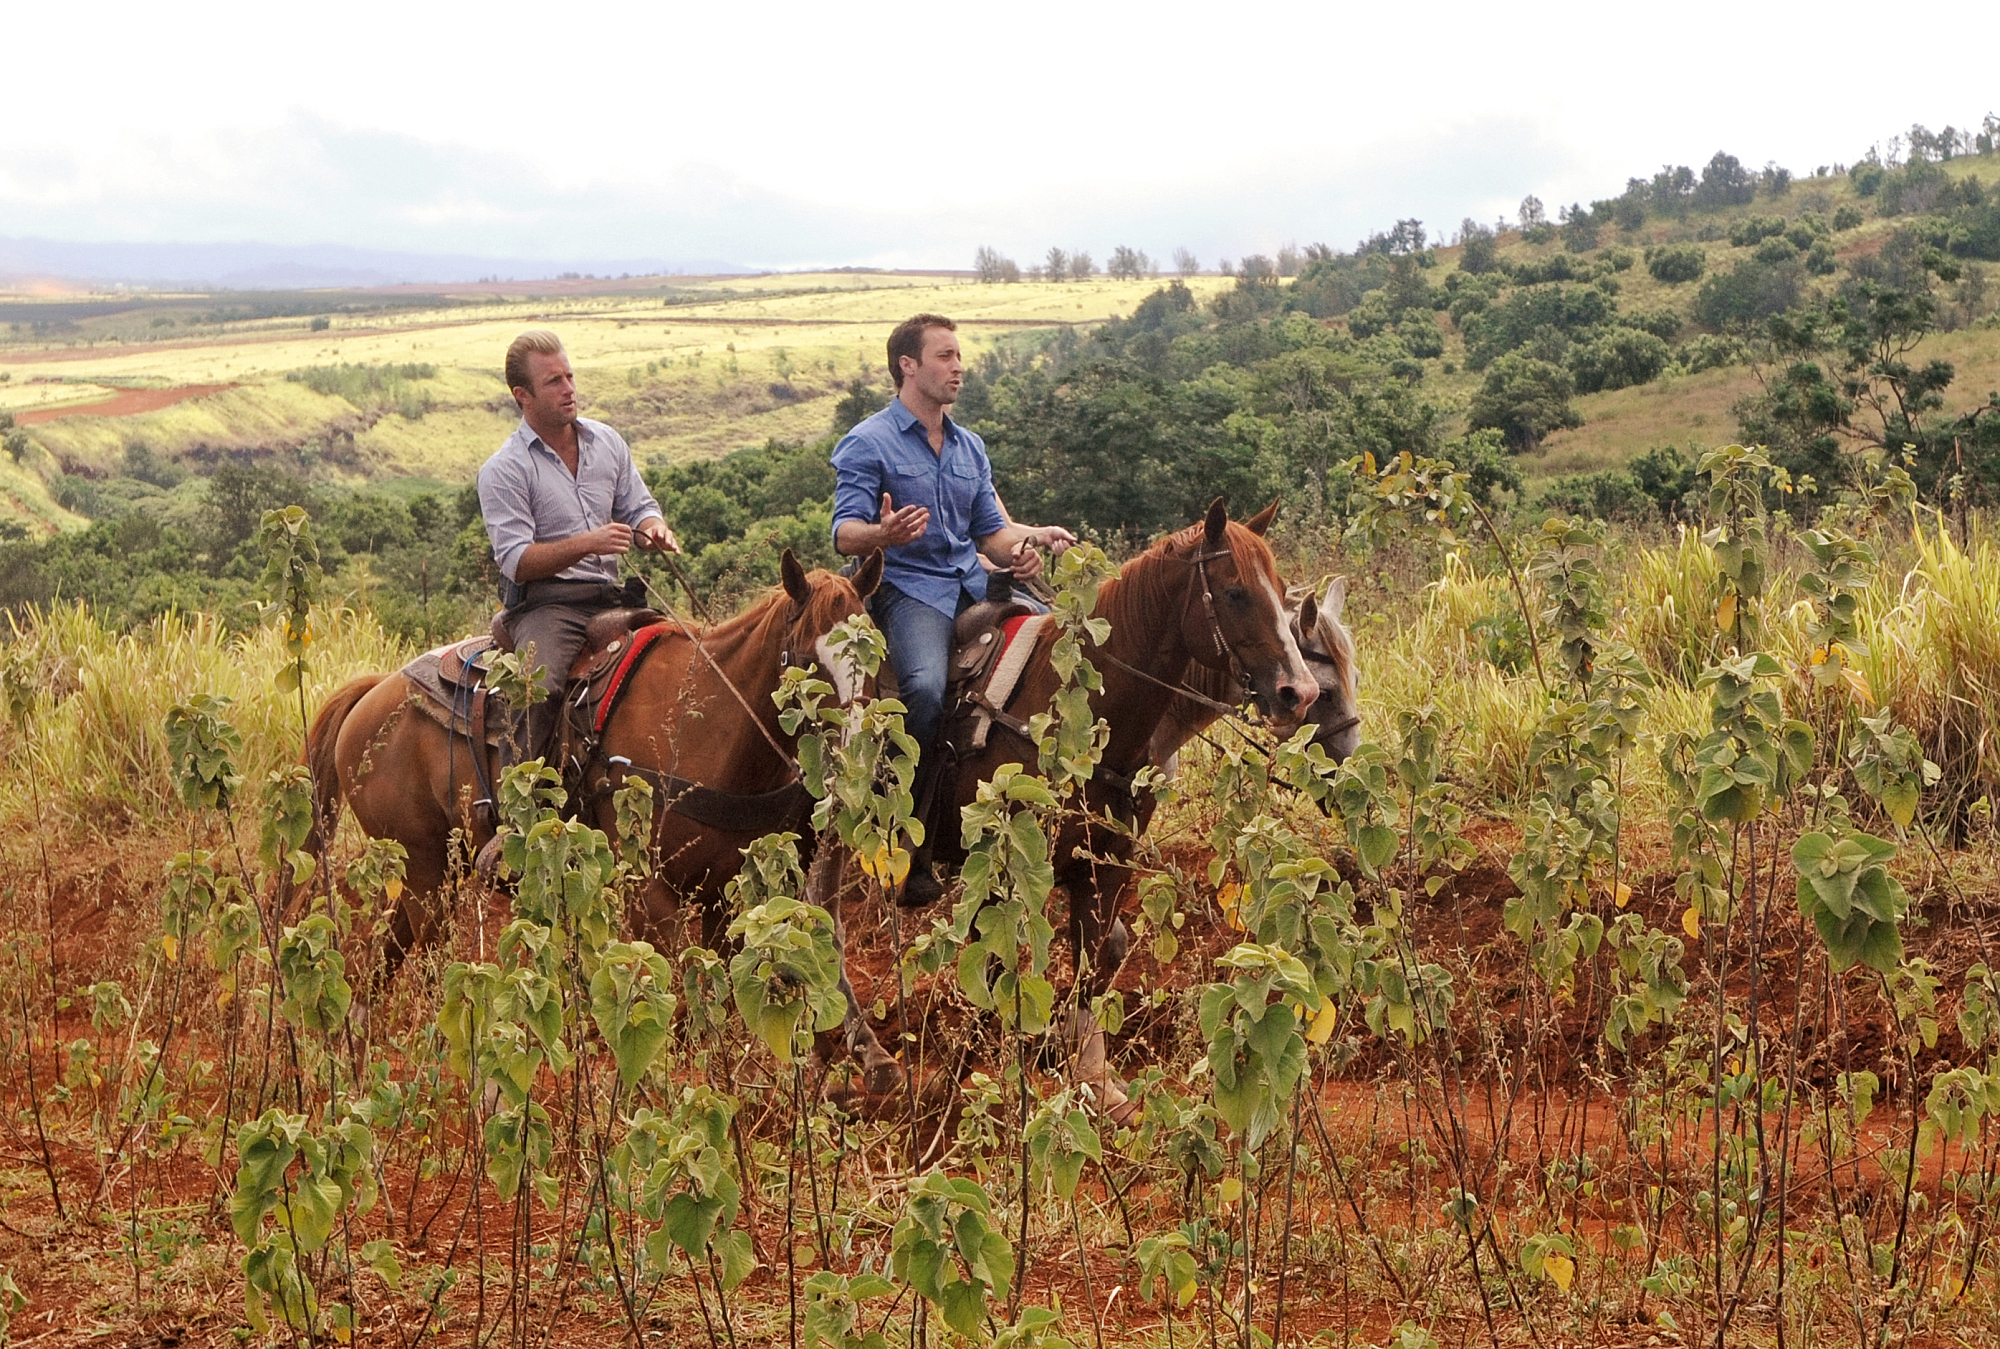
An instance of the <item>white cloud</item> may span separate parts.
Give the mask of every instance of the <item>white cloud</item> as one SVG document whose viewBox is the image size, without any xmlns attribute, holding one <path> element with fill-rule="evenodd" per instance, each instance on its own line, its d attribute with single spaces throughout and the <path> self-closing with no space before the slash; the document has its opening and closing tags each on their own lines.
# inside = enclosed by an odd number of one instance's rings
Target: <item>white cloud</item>
<svg viewBox="0 0 2000 1349">
<path fill-rule="evenodd" d="M 1343 246 L 1405 214 L 1446 230 L 1467 213 L 1486 219 L 1532 190 L 1551 203 L 1606 195 L 1665 160 L 1700 165 L 1717 148 L 1810 171 L 1915 121 L 1964 123 L 1986 111 L 1977 63 L 1935 64 L 1924 79 L 1851 99 L 1856 33 L 1825 8 L 1693 4 L 1629 14 L 1595 5 L 1257 6 L 1024 3 L 1005 8 L 828 7 L 783 0 L 754 8 L 593 1 L 554 8 L 507 2 L 479 8 L 358 0 L 337 10 L 229 3 L 99 6 L 87 35 L 50 6 L 10 18 L 10 48 L 88 57 L 22 62 L 10 71 L 10 103 L 33 113 L 0 150 L 0 233 L 80 240 L 253 240 L 550 258 L 707 257 L 781 266 L 823 262 L 961 265 L 980 241 L 1028 256 L 1049 245 L 1193 247 L 1209 258 L 1317 238 Z M 1950 3 L 1926 12 L 1926 32 L 1985 29 L 1985 12 Z"/>
</svg>

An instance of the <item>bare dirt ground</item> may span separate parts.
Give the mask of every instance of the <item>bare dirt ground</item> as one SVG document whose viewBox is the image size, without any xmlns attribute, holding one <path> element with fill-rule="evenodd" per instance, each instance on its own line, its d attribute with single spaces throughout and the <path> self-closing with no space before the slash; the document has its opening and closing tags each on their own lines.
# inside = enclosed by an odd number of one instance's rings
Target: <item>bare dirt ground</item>
<svg viewBox="0 0 2000 1349">
<path fill-rule="evenodd" d="M 109 399 L 48 409 L 26 411 L 16 414 L 16 422 L 25 427 L 78 416 L 119 417 L 160 410 L 190 399 L 209 396 L 238 386 L 232 384 L 195 384 L 163 389 L 125 389 Z"/>
</svg>

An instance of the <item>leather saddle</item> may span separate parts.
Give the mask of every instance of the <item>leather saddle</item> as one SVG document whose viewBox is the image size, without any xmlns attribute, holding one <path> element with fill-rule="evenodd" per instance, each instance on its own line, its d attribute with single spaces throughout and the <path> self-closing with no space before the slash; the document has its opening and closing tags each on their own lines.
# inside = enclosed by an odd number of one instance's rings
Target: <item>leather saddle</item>
<svg viewBox="0 0 2000 1349">
<path fill-rule="evenodd" d="M 489 746 L 498 745 L 510 730 L 519 731 L 517 714 L 484 682 L 496 655 L 514 650 L 503 611 L 495 615 L 490 633 L 467 638 L 420 655 L 401 671 L 422 695 L 412 701 L 451 731 Z M 588 624 L 584 643 L 570 671 L 565 697 L 573 716 L 580 707 L 593 714 L 634 633 L 662 621 L 663 615 L 649 608 L 623 607 L 596 613 Z"/>
<path fill-rule="evenodd" d="M 1008 706 L 1051 618 L 1017 602 L 989 600 L 969 607 L 955 620 L 953 653 L 948 674 L 943 733 L 959 757 L 984 750 L 991 725 L 997 722 L 1025 738 L 1028 734 L 1026 721 L 1008 714 Z"/>
</svg>

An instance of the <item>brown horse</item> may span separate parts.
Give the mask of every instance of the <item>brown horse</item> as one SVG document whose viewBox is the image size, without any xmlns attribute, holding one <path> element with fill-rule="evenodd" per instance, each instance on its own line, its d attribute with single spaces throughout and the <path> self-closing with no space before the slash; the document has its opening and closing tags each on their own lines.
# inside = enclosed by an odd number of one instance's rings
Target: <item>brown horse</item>
<svg viewBox="0 0 2000 1349">
<path fill-rule="evenodd" d="M 1154 544 L 1101 587 L 1094 612 L 1112 625 L 1108 641 L 1087 653 L 1104 680 L 1091 706 L 1109 725 L 1109 741 L 1085 795 L 1089 818 L 1068 823 L 1050 843 L 1056 881 L 1069 897 L 1069 932 L 1085 1004 L 1111 986 L 1130 940 L 1116 910 L 1127 881 L 1134 838 L 1128 829 L 1107 826 L 1106 818 L 1134 821 L 1144 808 L 1132 795 L 1132 775 L 1151 762 L 1151 742 L 1174 697 L 1173 686 L 1192 661 L 1231 676 L 1259 700 L 1282 729 L 1296 728 L 1318 698 L 1318 685 L 1306 666 L 1289 622 L 1282 582 L 1261 533 L 1275 513 L 1275 505 L 1245 523 L 1230 522 L 1219 498 L 1202 521 Z M 1033 760 L 1034 748 L 996 724 L 985 749 L 961 761 L 956 798 L 942 803 L 929 826 L 940 857 L 962 857 L 957 811 L 975 799 L 979 785 L 1004 764 Z M 1056 634 L 1048 631 L 1023 674 L 1010 710 L 1021 718 L 1048 707 L 1060 683 L 1048 657 Z M 1124 1092 L 1103 1069 L 1103 1035 L 1085 1015 L 1079 1026 L 1083 1074 L 1107 1109 L 1124 1105 Z"/>
<path fill-rule="evenodd" d="M 675 625 L 653 644 L 604 730 L 600 749 L 606 762 L 626 761 L 637 774 L 676 778 L 742 800 L 781 790 L 798 777 L 771 698 L 787 665 L 818 666 L 845 699 L 855 695 L 845 666 L 828 650 L 828 635 L 837 624 L 863 612 L 863 602 L 880 581 L 882 558 L 874 553 L 851 579 L 816 570 L 808 575 L 788 549 L 781 559 L 782 585 L 744 612 L 711 628 Z M 493 833 L 491 824 L 474 825 L 471 803 L 476 777 L 467 740 L 409 705 L 420 693 L 400 674 L 361 676 L 333 693 L 308 734 L 307 757 L 314 781 L 316 835 L 330 835 L 343 798 L 369 837 L 396 839 L 408 852 L 406 883 L 385 940 L 385 980 L 414 947 L 435 940 L 442 918 L 440 893 L 451 867 L 453 829 L 464 829 L 467 855 Z M 741 829 L 698 823 L 659 802 L 654 835 L 655 876 L 633 904 L 632 923 L 642 935 L 666 936 L 690 910 L 701 915 L 703 939 L 712 947 L 720 937 L 722 889 L 739 868 L 741 848 L 767 829 L 746 813 Z M 606 791 L 583 802 L 583 818 L 611 833 L 616 810 Z M 488 752 L 487 782 L 498 772 L 497 754 Z"/>
<path fill-rule="evenodd" d="M 1352 636 L 1340 619 L 1346 595 L 1346 577 L 1334 577 L 1322 598 L 1304 584 L 1287 589 L 1286 597 L 1293 633 L 1307 666 L 1321 690 L 1306 720 L 1316 728 L 1311 743 L 1319 746 L 1334 763 L 1343 762 L 1359 745 L 1358 681 Z M 1180 748 L 1223 716 L 1218 704 L 1232 704 L 1239 695 L 1230 673 L 1191 661 L 1178 683 L 1201 698 L 1173 698 L 1152 740 L 1150 761 L 1172 776 Z"/>
</svg>

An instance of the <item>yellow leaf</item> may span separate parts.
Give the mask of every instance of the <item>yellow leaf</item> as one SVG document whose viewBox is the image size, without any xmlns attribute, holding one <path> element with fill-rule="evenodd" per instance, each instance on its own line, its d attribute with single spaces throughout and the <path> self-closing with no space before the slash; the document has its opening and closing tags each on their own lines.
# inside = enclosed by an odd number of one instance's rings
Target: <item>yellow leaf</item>
<svg viewBox="0 0 2000 1349">
<path fill-rule="evenodd" d="M 1232 1176 L 1222 1180 L 1219 1187 L 1219 1193 L 1223 1202 L 1233 1204 L 1240 1200 L 1242 1193 L 1242 1183 L 1240 1179 Z"/>
<path fill-rule="evenodd" d="M 1218 894 L 1218 903 L 1231 927 L 1238 931 L 1245 931 L 1245 926 L 1238 916 L 1238 905 L 1241 894 L 1241 886 L 1235 882 L 1230 882 L 1222 887 Z"/>
<path fill-rule="evenodd" d="M 1724 595 L 1718 604 L 1716 614 L 1717 629 L 1725 633 L 1735 627 L 1737 613 L 1737 597 L 1733 591 Z"/>
<path fill-rule="evenodd" d="M 1377 464 L 1372 451 L 1364 451 L 1364 471 L 1371 476 L 1377 474 Z"/>
<path fill-rule="evenodd" d="M 1337 1019 L 1337 1006 L 1331 998 L 1327 998 L 1313 1019 L 1306 1035 L 1309 1042 L 1315 1045 L 1321 1045 L 1326 1043 L 1334 1030 Z"/>
<path fill-rule="evenodd" d="M 217 992 L 216 1005 L 220 1008 L 226 1008 L 234 998 L 234 990 L 228 987 L 223 987 Z"/>
<path fill-rule="evenodd" d="M 398 901 L 403 889 L 403 882 L 401 878 L 391 877 L 385 881 L 384 890 L 389 901 L 393 903 Z"/>
<path fill-rule="evenodd" d="M 1571 1259 L 1558 1253 L 1550 1253 L 1543 1257 L 1542 1264 L 1544 1272 L 1564 1292 L 1569 1291 L 1575 1272 L 1575 1264 Z"/>
<path fill-rule="evenodd" d="M 1615 886 L 1614 897 L 1616 906 L 1620 908 L 1627 908 L 1632 896 L 1632 888 L 1628 883 L 1618 882 Z"/>
<path fill-rule="evenodd" d="M 178 949 L 179 944 L 178 938 L 170 934 L 164 934 L 161 940 L 163 954 L 169 963 L 177 963 Z"/>
<path fill-rule="evenodd" d="M 1842 667 L 1841 676 L 1859 700 L 1866 705 L 1873 707 L 1874 699 L 1871 686 L 1865 673 L 1853 667 Z"/>
<path fill-rule="evenodd" d="M 1810 655 L 1809 664 L 1816 666 L 1824 664 L 1829 656 L 1828 648 L 1822 646 L 1814 649 Z"/>
<path fill-rule="evenodd" d="M 888 867 L 892 884 L 901 886 L 906 880 L 911 869 L 911 854 L 907 849 L 895 848 L 888 853 Z"/>
<path fill-rule="evenodd" d="M 1701 920 L 1698 906 L 1691 906 L 1683 913 L 1682 924 L 1684 930 L 1690 938 L 1699 940 L 1701 936 Z"/>
</svg>

